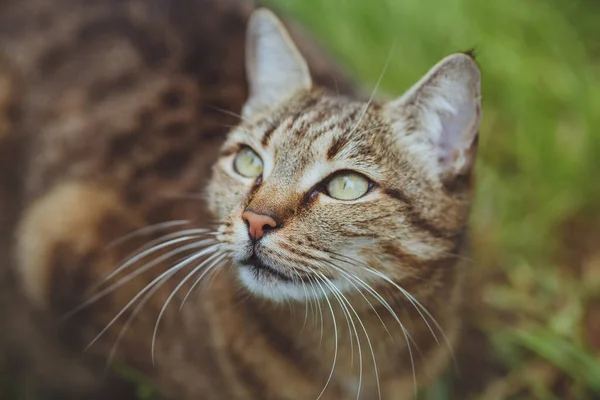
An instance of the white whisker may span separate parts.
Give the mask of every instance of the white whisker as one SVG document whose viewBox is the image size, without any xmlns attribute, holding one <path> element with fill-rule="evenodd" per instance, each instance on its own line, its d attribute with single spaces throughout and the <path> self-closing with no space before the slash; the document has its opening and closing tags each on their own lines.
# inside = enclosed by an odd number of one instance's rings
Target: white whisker
<svg viewBox="0 0 600 400">
<path fill-rule="evenodd" d="M 304 303 L 305 313 L 302 327 L 300 331 L 301 336 L 303 332 L 306 326 L 306 325 L 308 318 L 308 299 L 309 295 L 306 286 L 305 282 L 303 281 L 301 276 L 299 272 L 294 269 L 292 271 L 297 275 L 302 286 L 304 293 Z"/>
<path fill-rule="evenodd" d="M 245 122 L 250 123 L 250 121 L 239 114 L 232 111 L 227 110 L 216 106 L 207 104 L 206 106 L 215 110 L 223 113 L 237 118 Z"/>
<path fill-rule="evenodd" d="M 412 342 L 415 346 L 418 352 L 420 353 L 418 346 L 410 334 L 404 326 L 397 315 L 393 310 L 387 301 L 378 293 L 368 285 L 365 283 L 366 287 L 370 288 L 370 293 L 380 301 L 383 306 L 387 309 L 394 318 L 400 327 L 406 340 L 408 353 L 410 358 L 413 375 L 413 384 L 416 397 L 418 386 L 416 376 L 416 371 L 415 367 L 414 358 L 410 344 Z M 368 270 L 373 268 L 368 266 L 355 263 L 354 260 L 348 258 L 347 262 L 342 259 L 338 259 L 338 260 L 362 269 Z M 331 252 L 329 253 L 334 254 L 340 257 L 347 258 L 340 254 Z M 354 277 L 355 279 L 359 279 L 358 277 Z"/>
<path fill-rule="evenodd" d="M 173 220 L 175 221 L 170 221 L 159 223 L 141 228 L 134 231 L 126 234 L 108 243 L 105 247 L 106 250 L 116 247 L 125 242 L 135 237 L 140 236 L 148 235 L 160 230 L 183 225 L 189 224 L 191 222 L 188 220 Z"/>
<path fill-rule="evenodd" d="M 335 286 L 324 274 L 317 272 L 317 273 L 328 287 L 340 305 L 345 315 L 347 313 L 355 335 L 357 344 L 359 360 L 359 380 L 356 397 L 357 400 L 359 399 L 362 387 L 363 371 L 363 364 L 362 351 L 359 334 L 354 321 L 350 312 L 346 305 L 347 300 Z M 350 338 L 352 337 L 352 333 L 350 333 Z"/>
<path fill-rule="evenodd" d="M 379 375 L 376 360 L 375 353 L 369 336 L 366 328 L 357 312 L 350 302 L 342 292 L 334 286 L 333 288 L 337 291 L 340 296 L 344 298 L 347 304 L 350 308 L 356 317 L 365 335 L 369 348 L 371 352 L 372 358 L 374 364 L 374 368 L 375 376 L 377 384 L 378 396 L 379 400 L 381 400 L 381 392 Z M 355 288 L 362 296 L 367 302 L 375 313 L 387 332 L 391 335 L 387 329 L 383 321 L 375 309 L 370 302 L 364 295 L 360 289 L 350 282 Z"/>
<path fill-rule="evenodd" d="M 152 247 L 140 253 L 136 252 L 134 257 L 133 255 L 126 257 L 127 261 L 101 279 L 99 283 L 94 286 L 97 288 L 103 283 L 111 279 L 122 271 L 126 269 L 140 260 L 150 255 L 155 252 L 170 246 L 183 242 L 200 238 L 200 235 L 187 235 L 189 236 L 178 237 L 175 239 L 169 240 L 158 245 Z M 206 239 L 210 240 L 214 241 L 214 239 Z M 175 234 L 165 235 L 168 236 Z"/>
<path fill-rule="evenodd" d="M 430 318 L 436 327 L 444 337 L 448 345 L 450 346 L 449 341 L 446 337 L 441 327 L 437 321 L 423 305 L 413 296 L 403 288 L 393 281 L 388 277 L 384 274 L 372 268 L 369 268 L 370 272 L 378 276 L 394 286 L 396 288 L 405 296 L 417 311 L 425 323 L 438 344 L 439 344 L 439 341 L 421 310 Z"/>
<path fill-rule="evenodd" d="M 192 292 L 195 287 L 199 284 L 204 275 L 213 269 L 213 265 L 215 268 L 219 268 L 221 266 L 221 262 L 226 256 L 226 254 L 223 254 L 218 258 L 206 268 L 206 269 L 193 284 L 188 291 L 183 299 L 181 304 L 180 307 L 180 311 L 182 310 L 185 303 L 187 299 Z M 215 266 L 218 262 L 219 265 Z"/>
<path fill-rule="evenodd" d="M 319 286 L 321 290 L 330 310 L 331 315 L 334 327 L 335 344 L 334 351 L 334 357 L 331 370 L 325 385 L 316 400 L 318 400 L 322 397 L 330 382 L 332 378 L 336 364 L 337 360 L 338 350 L 338 332 L 336 319 L 334 311 L 332 306 L 323 287 L 319 282 L 317 277 L 315 277 L 315 283 Z"/>
<path fill-rule="evenodd" d="M 161 280 L 166 277 L 170 277 L 176 273 L 181 268 L 172 267 L 161 274 L 153 280 L 132 298 L 110 322 L 95 336 L 84 350 L 85 351 L 91 347 L 114 323 L 117 320 L 143 295 L 152 288 L 155 284 Z"/>
<path fill-rule="evenodd" d="M 196 242 L 173 250 L 138 268 L 128 275 L 94 295 L 90 297 L 77 307 L 63 316 L 63 320 L 69 318 L 76 313 L 89 306 L 128 282 L 162 262 L 176 255 L 192 249 L 195 249 L 209 243 L 214 243 L 214 241 L 207 242 L 207 240 Z M 209 247 L 217 246 L 216 245 L 211 246 Z"/>
<path fill-rule="evenodd" d="M 359 337 L 356 333 L 356 328 L 353 320 L 351 315 L 346 307 L 340 301 L 340 305 L 342 306 L 342 311 L 346 321 L 348 329 L 350 342 L 351 362 L 351 369 L 354 365 L 354 355 L 353 332 L 352 327 L 355 333 L 359 354 L 360 364 L 360 368 L 362 372 L 362 353 L 360 349 Z M 319 274 L 327 285 L 328 284 L 329 288 L 331 285 L 329 281 L 323 274 Z M 334 294 L 335 297 L 335 291 Z"/>
<path fill-rule="evenodd" d="M 321 347 L 324 333 L 324 325 L 323 314 L 321 304 L 319 300 L 318 301 L 319 296 L 317 294 L 315 287 L 313 283 L 313 279 L 309 275 L 309 280 L 311 283 L 311 288 L 313 292 L 315 301 L 315 304 L 318 305 L 318 309 L 320 318 L 320 331 L 319 348 Z M 316 282 L 316 277 L 315 279 L 315 284 Z"/>
<path fill-rule="evenodd" d="M 123 336 L 135 317 L 141 310 L 143 307 L 168 279 L 168 276 L 161 281 L 152 287 L 152 288 L 140 301 L 136 306 L 121 329 L 109 354 L 106 365 L 107 369 L 109 367 L 118 347 L 119 344 Z"/>
<path fill-rule="evenodd" d="M 199 270 L 208 262 L 222 254 L 217 252 L 206 259 L 183 278 L 182 280 L 171 293 L 165 302 L 159 313 L 154 329 L 151 345 L 151 355 L 152 361 L 154 364 L 154 352 L 156 336 L 160 322 L 166 308 L 179 289 Z M 213 245 L 210 247 L 202 250 L 189 257 L 175 266 L 180 268 L 191 263 L 192 262 L 199 259 L 215 250 Z"/>
<path fill-rule="evenodd" d="M 358 284 L 359 285 L 364 288 L 372 295 L 367 284 L 359 278 L 353 276 L 336 265 L 332 263 L 328 263 L 328 265 L 335 269 L 338 272 L 353 286 L 368 304 L 377 317 L 392 340 L 393 338 L 385 323 L 377 311 L 367 297 L 363 294 L 361 289 L 352 282 L 352 280 L 357 280 Z M 372 292 L 374 290 L 371 288 Z M 394 314 L 396 313 L 392 311 Z"/>
<path fill-rule="evenodd" d="M 209 290 L 216 277 L 220 271 L 221 271 L 224 264 L 226 264 L 226 260 L 224 263 L 221 263 L 215 268 L 213 270 L 210 274 L 209 280 L 206 286 L 206 289 L 204 290 Z"/>
<path fill-rule="evenodd" d="M 365 116 L 367 111 L 373 100 L 390 63 L 395 47 L 395 42 L 394 42 L 389 52 L 385 63 L 381 73 L 375 86 L 369 99 L 363 109 L 358 121 L 350 131 L 350 135 L 352 135 L 356 129 L 360 124 Z"/>
</svg>

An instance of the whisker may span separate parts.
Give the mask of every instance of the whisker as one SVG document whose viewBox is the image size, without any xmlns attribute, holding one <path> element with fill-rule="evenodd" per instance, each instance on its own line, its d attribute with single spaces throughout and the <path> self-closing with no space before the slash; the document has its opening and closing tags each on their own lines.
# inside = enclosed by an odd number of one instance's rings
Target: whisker
<svg viewBox="0 0 600 400">
<path fill-rule="evenodd" d="M 155 342 L 156 336 L 160 322 L 166 308 L 179 289 L 198 271 L 208 262 L 218 256 L 222 254 L 218 252 L 205 259 L 202 263 L 196 267 L 182 279 L 182 280 L 171 293 L 165 302 L 159 313 L 154 329 L 151 345 L 151 359 L 154 364 L 154 354 Z M 196 260 L 201 258 L 210 252 L 215 250 L 214 248 L 210 247 L 200 251 L 189 257 L 185 260 L 177 264 L 181 268 L 186 265 L 187 265 Z"/>
<path fill-rule="evenodd" d="M 205 104 L 205 106 L 212 109 L 237 118 L 241 120 L 241 121 L 248 122 L 249 124 L 249 120 L 248 120 L 241 115 L 232 111 L 227 110 L 213 105 L 207 104 Z"/>
<path fill-rule="evenodd" d="M 472 264 L 475 263 L 474 259 L 470 257 L 464 255 L 451 252 L 442 250 L 438 250 L 438 254 L 456 258 L 457 259 L 467 262 Z"/>
<path fill-rule="evenodd" d="M 209 234 L 211 231 L 204 229 L 185 229 L 187 230 L 182 230 L 163 235 L 146 243 L 127 255 L 124 259 L 130 261 L 133 257 L 144 256 L 152 253 L 151 253 L 143 254 L 147 251 L 153 248 L 157 245 L 166 245 L 168 241 L 186 236 L 190 236 L 199 237 L 203 234 Z M 102 281 L 105 281 L 111 278 L 118 271 L 113 271 L 104 277 Z M 159 247 L 158 250 L 164 247 Z"/>
<path fill-rule="evenodd" d="M 351 323 L 348 319 L 352 317 L 351 316 L 342 306 L 342 310 L 348 329 L 350 342 L 351 360 L 351 366 L 355 365 L 354 364 L 354 348 L 352 332 Z M 326 279 L 327 279 L 324 275 L 322 276 Z"/>
<path fill-rule="evenodd" d="M 434 325 L 441 334 L 454 362 L 456 369 L 457 365 L 453 348 L 443 329 L 437 321 L 425 307 L 415 298 L 403 288 L 380 271 L 368 266 L 362 266 L 363 270 L 372 273 L 390 284 L 402 293 L 413 306 L 420 316 L 428 328 L 430 332 L 438 344 L 440 343 L 425 315 L 430 318 Z"/>
<path fill-rule="evenodd" d="M 312 279 L 309 279 L 308 285 L 308 289 L 313 291 L 313 297 L 312 295 L 311 297 L 309 293 L 309 299 L 311 311 L 313 324 L 316 328 L 317 324 L 317 304 L 318 302 L 316 294 L 313 285 Z M 322 315 L 320 305 L 319 303 L 319 309 L 320 315 Z M 321 332 L 323 329 L 321 324 L 321 326 Z M 321 340 L 322 340 L 322 334 L 321 336 Z M 321 341 L 320 342 L 321 345 Z"/>
<path fill-rule="evenodd" d="M 155 245 L 166 241 L 175 238 L 188 235 L 204 235 L 213 236 L 219 233 L 209 229 L 203 228 L 190 228 L 186 229 L 180 230 L 166 234 L 150 241 L 134 251 L 132 256 Z"/>
<path fill-rule="evenodd" d="M 361 289 L 352 282 L 352 279 L 357 279 L 360 286 L 364 288 L 369 292 L 368 285 L 360 280 L 360 279 L 353 276 L 336 265 L 332 263 L 328 263 L 329 267 L 330 266 L 340 273 L 359 293 L 368 304 L 372 310 L 376 315 L 382 324 L 384 328 L 393 341 L 393 337 L 387 327 L 385 323 L 377 311 L 367 297 L 363 294 Z M 385 307 L 383 303 L 381 304 Z"/>
<path fill-rule="evenodd" d="M 363 367 L 362 350 L 358 333 L 357 329 L 351 314 L 346 305 L 346 299 L 344 295 L 340 296 L 340 292 L 330 280 L 323 274 L 319 272 L 316 272 L 321 278 L 324 284 L 329 288 L 336 299 L 340 305 L 345 315 L 348 314 L 356 339 L 358 351 L 359 359 L 359 383 L 358 385 L 356 399 L 359 399 L 362 386 L 363 372 Z M 352 334 L 349 335 L 352 337 Z"/>
<path fill-rule="evenodd" d="M 359 315 L 349 300 L 339 289 L 332 285 L 333 287 L 338 293 L 346 302 L 356 317 L 364 333 L 367 340 L 368 345 L 371 352 L 372 358 L 374 364 L 374 368 L 375 376 L 377 384 L 378 396 L 379 400 L 381 400 L 381 392 L 379 375 L 376 360 L 375 353 L 369 336 L 366 328 Z M 362 296 L 367 302 L 375 313 L 387 332 L 391 335 L 387 329 L 383 321 L 375 309 L 370 302 L 364 295 L 360 289 L 354 285 L 351 281 L 346 278 L 355 288 Z"/>
<path fill-rule="evenodd" d="M 438 322 L 424 306 L 413 296 L 397 284 L 384 274 L 379 271 L 369 268 L 368 271 L 378 276 L 394 286 L 397 289 L 405 296 L 417 311 L 425 323 L 438 344 L 439 342 L 428 321 L 423 315 L 420 310 L 422 310 L 431 320 L 441 334 L 452 358 L 455 369 L 458 370 L 458 366 L 453 348 L 443 329 Z"/>
<path fill-rule="evenodd" d="M 319 264 L 325 263 L 323 265 L 324 269 L 328 266 L 334 269 L 338 272 L 355 288 L 368 304 L 381 322 L 384 328 L 393 341 L 393 337 L 380 315 L 371 303 L 357 286 L 351 281 L 349 279 L 355 280 L 360 286 L 365 288 L 369 294 L 370 294 L 383 305 L 399 324 L 404 333 L 408 333 L 407 331 L 400 321 L 399 318 L 387 301 L 374 289 L 364 281 L 358 277 L 352 275 L 327 259 L 319 258 Z M 409 334 L 409 339 L 417 347 L 416 343 Z M 330 258 L 337 259 L 330 254 L 329 254 Z M 338 259 L 337 260 L 341 262 L 345 262 L 344 260 Z M 332 253 L 328 251 L 326 253 Z"/>
<path fill-rule="evenodd" d="M 352 317 L 347 308 L 343 306 L 343 303 L 340 303 L 344 317 L 345 317 L 348 328 L 350 342 L 351 360 L 351 368 L 354 364 L 354 348 L 351 324 L 356 334 L 356 328 Z M 358 347 L 361 372 L 362 370 L 362 353 L 360 349 L 360 345 L 358 335 L 356 335 L 357 347 Z M 328 279 L 322 275 L 325 283 L 329 283 Z"/>
<path fill-rule="evenodd" d="M 116 247 L 133 238 L 138 236 L 142 236 L 154 233 L 163 229 L 189 224 L 191 222 L 188 220 L 173 220 L 175 221 L 170 221 L 159 223 L 141 228 L 134 231 L 126 234 L 108 243 L 105 247 L 106 250 Z"/>
<path fill-rule="evenodd" d="M 219 244 L 217 242 L 205 240 L 204 241 L 196 242 L 173 250 L 138 268 L 118 281 L 90 297 L 74 309 L 63 316 L 63 319 L 67 319 L 87 307 L 94 303 L 128 282 L 159 264 L 178 254 L 182 253 L 189 250 L 204 246 L 206 244 L 217 243 L 208 248 L 210 248 Z"/>
<path fill-rule="evenodd" d="M 143 295 L 152 288 L 155 284 L 161 280 L 166 277 L 170 277 L 180 270 L 182 267 L 175 266 L 170 268 L 162 273 L 148 284 L 125 305 L 121 310 L 91 341 L 83 351 L 87 351 L 118 319 Z"/>
<path fill-rule="evenodd" d="M 334 349 L 334 357 L 331 370 L 325 385 L 316 400 L 318 400 L 322 397 L 330 382 L 332 378 L 336 364 L 337 360 L 338 350 L 338 332 L 336 319 L 334 311 L 330 301 L 323 287 L 319 282 L 317 277 L 315 277 L 315 283 L 319 286 L 328 305 L 331 315 L 334 327 L 335 346 Z"/>
<path fill-rule="evenodd" d="M 321 303 L 318 299 L 318 295 L 317 295 L 315 287 L 313 284 L 313 278 L 309 276 L 308 278 L 311 283 L 311 288 L 313 292 L 315 301 L 315 304 L 318 305 L 318 309 L 320 318 L 320 331 L 319 348 L 321 347 L 324 333 L 324 325 L 323 314 L 322 310 Z M 315 282 L 316 284 L 316 278 L 314 278 Z"/>
<path fill-rule="evenodd" d="M 436 336 L 424 315 L 422 314 L 421 309 L 430 318 L 446 340 L 447 344 L 449 344 L 449 341 L 446 337 L 441 326 L 437 322 L 437 321 L 421 303 L 408 292 L 384 274 L 370 267 L 366 270 L 378 276 L 386 281 L 391 284 L 403 294 L 415 308 L 428 327 L 433 336 L 439 345 L 439 341 Z"/>
<path fill-rule="evenodd" d="M 387 126 L 387 124 L 381 124 L 371 127 L 365 129 L 356 133 L 355 135 L 357 136 L 374 131 L 375 131 L 383 127 Z"/>
<path fill-rule="evenodd" d="M 204 276 L 204 275 L 210 271 L 211 271 L 213 266 L 218 263 L 218 265 L 214 268 L 218 268 L 222 265 L 221 261 L 226 257 L 226 254 L 222 254 L 222 256 L 217 259 L 210 265 L 207 268 L 199 277 L 193 284 L 188 291 L 183 299 L 179 310 L 181 311 L 187 299 L 194 289 Z M 191 273 L 194 273 L 195 269 L 194 271 Z"/>
<path fill-rule="evenodd" d="M 332 258 L 338 260 L 338 261 L 347 263 L 350 265 L 352 265 L 361 269 L 366 269 L 364 268 L 370 269 L 373 271 L 378 272 L 378 271 L 368 266 L 359 264 L 355 262 L 353 260 L 338 253 L 332 252 L 329 253 L 337 255 L 340 257 L 344 257 L 342 258 L 337 258 L 333 256 L 330 255 Z M 350 275 L 353 279 L 359 279 L 365 285 L 371 288 L 372 291 L 375 292 L 368 284 L 359 278 L 354 276 Z M 344 271 L 340 269 L 340 272 L 346 272 Z M 348 259 L 346 260 L 342 259 L 344 258 Z M 436 342 L 439 343 L 437 340 L 436 338 Z M 422 314 L 421 317 L 423 317 Z M 434 337 L 435 339 L 435 334 Z"/>
<path fill-rule="evenodd" d="M 401 323 L 398 316 L 386 300 L 372 287 L 360 278 L 349 273 L 333 263 L 326 261 L 325 262 L 329 265 L 335 269 L 340 273 L 345 276 L 346 279 L 351 279 L 356 281 L 360 286 L 365 288 L 373 297 L 381 303 L 400 325 L 401 329 L 405 332 L 405 327 Z M 330 257 L 335 260 L 346 263 L 349 262 L 342 259 L 337 258 L 330 253 Z M 389 334 L 389 331 L 386 326 L 382 321 L 385 329 Z M 409 336 L 412 342 L 416 345 L 413 339 Z M 375 309 L 372 310 L 379 316 Z M 356 287 L 351 281 L 350 283 L 356 288 Z M 370 304 L 371 304 L 366 298 L 364 299 Z"/>
<path fill-rule="evenodd" d="M 441 334 L 444 341 L 450 353 L 456 371 L 458 372 L 459 368 L 458 367 L 458 363 L 452 345 L 446 335 L 444 331 L 438 322 L 429 311 L 426 307 L 425 307 L 411 294 L 407 291 L 403 289 L 403 294 L 423 310 L 424 313 L 430 318 L 434 325 L 438 330 Z"/>
<path fill-rule="evenodd" d="M 300 336 L 303 332 L 306 326 L 306 325 L 308 318 L 308 299 L 309 295 L 306 287 L 306 283 L 301 279 L 300 273 L 295 270 L 292 271 L 298 276 L 298 277 L 303 289 L 304 293 L 304 298 L 305 302 L 304 303 L 305 313 L 302 327 L 300 331 Z"/>
<path fill-rule="evenodd" d="M 199 201 L 205 201 L 207 196 L 203 193 L 186 193 L 182 194 L 180 193 L 176 194 L 172 193 L 164 193 L 160 196 L 166 199 L 173 200 L 180 200 L 184 201 L 188 200 Z"/>
<path fill-rule="evenodd" d="M 201 237 L 201 235 L 188 235 L 189 230 L 187 230 L 182 232 L 172 233 L 150 242 L 146 245 L 142 247 L 131 255 L 126 257 L 127 261 L 101 279 L 98 283 L 93 286 L 90 290 L 96 289 L 105 282 L 111 279 L 125 269 L 126 269 L 140 260 L 155 252 L 170 246 L 176 244 L 190 240 L 196 239 Z M 143 251 L 137 252 L 147 246 L 153 246 Z M 155 243 L 161 243 L 156 246 Z M 168 240 L 165 242 L 161 242 L 164 240 Z M 211 240 L 215 239 L 208 239 Z"/>
<path fill-rule="evenodd" d="M 411 341 L 415 346 L 418 352 L 421 354 L 418 346 L 410 334 L 406 329 L 395 312 L 393 310 L 389 304 L 381 295 L 371 288 L 371 294 L 377 298 L 386 308 L 395 319 L 402 331 L 405 338 L 407 344 L 407 348 L 411 362 L 411 364 L 413 375 L 413 383 L 415 394 L 415 396 L 418 388 L 416 376 L 416 372 L 413 353 L 410 345 Z M 367 266 L 363 266 L 356 263 L 350 258 L 334 252 L 328 250 L 328 253 L 336 255 L 344 258 L 339 260 L 339 261 L 347 263 L 353 265 L 362 269 L 371 268 Z M 359 279 L 357 276 L 353 278 Z M 371 287 L 365 283 L 369 288 Z M 342 260 L 345 258 L 347 261 Z"/>
<path fill-rule="evenodd" d="M 109 368 L 110 365 L 123 336 L 132 322 L 135 317 L 136 317 L 143 307 L 150 299 L 160 288 L 167 281 L 168 277 L 165 277 L 162 281 L 153 286 L 140 301 L 136 306 L 121 329 L 111 350 L 107 359 L 106 368 Z"/>
<path fill-rule="evenodd" d="M 318 296 L 316 292 L 310 275 L 306 275 L 311 284 L 311 288 L 314 295 L 314 299 L 315 303 L 319 306 L 319 313 L 321 324 L 320 336 L 319 343 L 319 348 L 322 344 L 322 342 L 324 333 L 323 328 L 324 325 L 323 320 L 323 315 L 321 305 L 318 300 Z M 276 252 L 272 252 L 281 260 L 286 261 L 292 263 L 298 263 L 303 261 L 299 259 L 295 259 L 288 257 L 288 255 Z M 300 272 L 296 268 L 292 268 L 290 269 L 301 279 Z M 300 279 L 301 283 L 303 281 Z M 316 319 L 316 313 L 315 316 Z"/>
<path fill-rule="evenodd" d="M 336 79 L 334 75 L 332 74 L 330 75 L 334 83 L 335 88 L 338 100 L 340 98 L 340 94 L 338 84 Z"/>
<path fill-rule="evenodd" d="M 391 48 L 381 73 L 376 84 L 368 101 L 363 109 L 358 121 L 351 130 L 350 132 L 351 136 L 362 121 L 375 96 L 378 89 L 390 63 L 395 47 L 395 41 Z"/>
<path fill-rule="evenodd" d="M 204 290 L 209 290 L 216 277 L 222 269 L 225 264 L 226 266 L 226 260 L 224 263 L 220 263 L 217 267 L 218 268 L 213 269 L 213 272 L 211 273 L 210 274 L 209 280 L 206 286 L 206 289 Z"/>
</svg>

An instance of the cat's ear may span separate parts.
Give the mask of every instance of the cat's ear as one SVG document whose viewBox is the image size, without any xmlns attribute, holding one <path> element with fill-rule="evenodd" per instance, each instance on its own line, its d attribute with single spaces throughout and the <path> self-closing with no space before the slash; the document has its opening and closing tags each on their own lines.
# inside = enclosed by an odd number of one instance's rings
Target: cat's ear
<svg viewBox="0 0 600 400">
<path fill-rule="evenodd" d="M 299 91 L 310 89 L 312 82 L 307 64 L 278 18 L 269 10 L 263 8 L 255 11 L 250 18 L 247 31 L 246 48 L 246 70 L 249 86 L 249 98 L 242 111 L 243 117 L 249 117 L 256 113 L 273 108 Z"/>
<path fill-rule="evenodd" d="M 384 108 L 386 115 L 391 121 L 403 147 L 413 151 L 443 182 L 449 183 L 458 176 L 467 175 L 473 165 L 477 144 L 478 132 L 481 116 L 481 74 L 474 60 L 468 54 L 454 54 L 442 60 L 429 71 L 422 79 L 400 98 L 386 104 Z"/>
</svg>

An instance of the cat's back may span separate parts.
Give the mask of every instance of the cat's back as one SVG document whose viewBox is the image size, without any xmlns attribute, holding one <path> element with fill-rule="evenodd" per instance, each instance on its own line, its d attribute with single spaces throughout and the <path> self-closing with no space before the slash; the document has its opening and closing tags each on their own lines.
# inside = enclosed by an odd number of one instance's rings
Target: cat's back
<svg viewBox="0 0 600 400">
<path fill-rule="evenodd" d="M 125 250 L 112 258 L 100 256 L 107 244 L 131 231 L 160 222 L 190 217 L 204 218 L 205 208 L 197 201 L 187 205 L 173 200 L 201 192 L 226 132 L 240 119 L 236 116 L 247 96 L 244 57 L 246 24 L 255 5 L 239 0 L 105 0 L 101 1 L 75 0 L 7 0 L 0 2 L 0 210 L 1 215 L 0 248 L 9 260 L 0 260 L 0 272 L 10 274 L 9 265 L 17 268 L 28 298 L 60 314 L 81 303 L 86 288 L 126 255 Z M 348 80 L 307 40 L 300 40 L 316 81 L 344 92 L 352 91 Z M 11 282 L 4 293 L 0 310 L 16 308 L 9 302 L 22 302 Z M 119 309 L 106 308 L 93 325 L 95 330 Z M 132 294 L 135 288 L 122 291 L 115 304 Z M 26 333 L 17 333 L 15 337 L 30 338 Z"/>
<path fill-rule="evenodd" d="M 245 98 L 243 51 L 245 21 L 251 9 L 246 3 L 235 1 L 113 1 L 92 2 L 73 0 L 51 2 L 27 0 L 3 2 L 0 12 L 0 53 L 19 89 L 14 107 L 19 110 L 15 127 L 29 138 L 30 154 L 35 154 L 28 166 L 27 192 L 36 196 L 62 178 L 111 178 L 114 184 L 127 183 L 131 197 L 142 195 L 138 185 L 131 186 L 132 175 L 137 174 L 135 181 L 140 183 L 161 177 L 150 177 L 150 171 L 161 170 L 163 174 L 175 173 L 189 157 L 182 154 L 202 140 L 207 147 L 227 129 L 223 124 L 236 122 L 234 118 L 215 109 L 237 110 Z"/>
</svg>

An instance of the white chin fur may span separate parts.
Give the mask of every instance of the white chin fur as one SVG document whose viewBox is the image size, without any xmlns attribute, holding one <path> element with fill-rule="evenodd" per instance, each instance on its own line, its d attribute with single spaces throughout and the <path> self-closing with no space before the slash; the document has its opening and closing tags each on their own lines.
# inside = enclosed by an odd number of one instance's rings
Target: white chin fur
<svg viewBox="0 0 600 400">
<path fill-rule="evenodd" d="M 265 279 L 261 277 L 257 277 L 251 269 L 246 267 L 240 267 L 238 271 L 239 278 L 243 285 L 253 293 L 262 297 L 273 300 L 277 302 L 290 299 L 299 300 L 305 300 L 307 294 L 302 287 L 302 285 L 290 282 L 285 282 L 275 278 L 269 279 Z"/>
<path fill-rule="evenodd" d="M 265 279 L 261 277 L 257 277 L 250 268 L 242 267 L 238 269 L 238 275 L 242 285 L 254 294 L 259 296 L 276 302 L 280 302 L 284 300 L 291 300 L 304 301 L 307 299 L 322 299 L 333 296 L 332 292 L 321 282 L 323 289 L 318 285 L 314 284 L 312 289 L 309 284 L 295 283 L 282 281 L 275 278 Z M 339 280 L 334 280 L 333 283 L 338 290 L 344 292 L 349 289 L 348 285 L 340 284 Z"/>
</svg>

